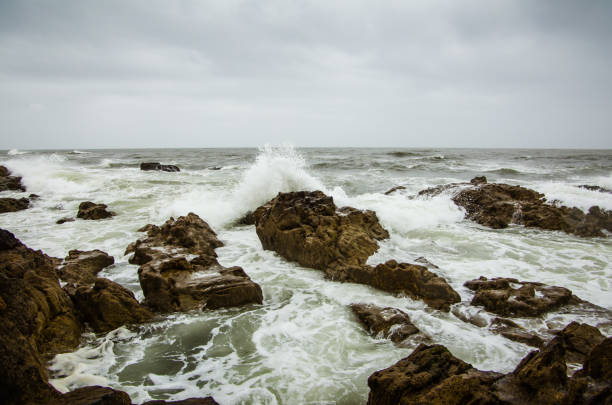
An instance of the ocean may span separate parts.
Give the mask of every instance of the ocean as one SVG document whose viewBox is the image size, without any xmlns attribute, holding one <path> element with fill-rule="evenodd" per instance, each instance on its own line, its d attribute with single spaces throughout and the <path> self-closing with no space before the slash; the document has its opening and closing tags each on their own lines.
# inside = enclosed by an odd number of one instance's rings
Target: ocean
<svg viewBox="0 0 612 405">
<path fill-rule="evenodd" d="M 464 212 L 451 201 L 451 191 L 432 198 L 413 196 L 424 188 L 485 175 L 489 181 L 520 185 L 538 190 L 550 201 L 586 209 L 593 205 L 612 210 L 612 194 L 577 187 L 584 184 L 612 189 L 612 150 L 559 150 L 294 148 L 289 145 L 256 149 L 148 149 L 126 150 L 0 151 L 0 163 L 22 177 L 27 190 L 40 196 L 27 211 L 0 214 L 0 227 L 11 231 L 25 244 L 55 257 L 65 257 L 70 249 L 100 249 L 114 256 L 116 263 L 99 274 L 130 288 L 142 300 L 136 265 L 129 264 L 124 252 L 128 244 L 143 236 L 137 230 L 146 224 L 161 224 L 169 218 L 194 212 L 211 225 L 226 246 L 216 249 L 223 266 L 241 266 L 263 289 L 264 305 L 164 315 L 145 325 L 123 327 L 105 335 L 86 334 L 77 351 L 58 355 L 49 364 L 51 383 L 61 391 L 97 384 L 125 390 L 135 403 L 151 399 L 181 399 L 211 395 L 221 404 L 363 404 L 368 396 L 367 376 L 410 354 L 418 341 L 399 348 L 389 341 L 369 336 L 353 315 L 348 305 L 359 302 L 402 308 L 430 341 L 445 345 L 454 355 L 480 369 L 509 373 L 532 348 L 460 320 L 454 314 L 431 310 L 421 301 L 391 295 L 367 286 L 326 280 L 321 271 L 300 267 L 262 248 L 253 226 L 238 225 L 236 220 L 281 192 L 318 189 L 332 196 L 337 205 L 374 210 L 391 236 L 367 262 L 373 265 L 391 259 L 412 263 L 421 256 L 440 267 L 434 271 L 445 278 L 462 297 L 461 311 L 479 311 L 467 305 L 473 295 L 462 283 L 480 276 L 507 276 L 566 287 L 582 299 L 612 310 L 612 238 L 588 238 L 515 226 L 495 231 L 464 219 Z M 612 335 L 612 322 L 589 313 L 578 315 L 558 311 L 539 318 L 517 320 L 535 330 L 557 329 L 574 320 L 599 326 L 603 334 Z M 87 200 L 108 205 L 118 215 L 109 220 L 68 222 L 57 226 L 57 219 L 76 216 L 79 203 Z M 139 171 L 139 163 L 150 161 L 179 165 L 179 173 Z M 387 196 L 385 191 L 400 184 L 406 188 Z M 2 192 L 2 196 L 23 196 L 16 192 Z"/>
</svg>

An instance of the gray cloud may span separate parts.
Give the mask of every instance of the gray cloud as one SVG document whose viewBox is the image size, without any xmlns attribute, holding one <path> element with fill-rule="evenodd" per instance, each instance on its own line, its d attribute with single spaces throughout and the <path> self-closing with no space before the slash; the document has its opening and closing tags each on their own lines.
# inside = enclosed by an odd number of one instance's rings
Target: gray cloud
<svg viewBox="0 0 612 405">
<path fill-rule="evenodd" d="M 611 148 L 612 68 L 612 2 L 508 1 L 487 2 L 439 0 L 410 2 L 388 1 L 235 1 L 25 1 L 0 2 L 0 118 L 3 124 L 0 148 L 174 147 L 248 146 L 289 141 L 301 146 L 570 147 Z"/>
</svg>

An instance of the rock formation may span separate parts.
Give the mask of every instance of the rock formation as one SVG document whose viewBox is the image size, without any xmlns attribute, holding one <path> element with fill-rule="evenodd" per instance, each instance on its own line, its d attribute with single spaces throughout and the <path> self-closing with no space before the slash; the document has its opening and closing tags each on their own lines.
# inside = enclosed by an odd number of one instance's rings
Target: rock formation
<svg viewBox="0 0 612 405">
<path fill-rule="evenodd" d="M 144 162 L 140 164 L 140 170 L 147 171 L 155 171 L 176 172 L 180 172 L 180 168 L 178 166 L 172 165 L 163 165 L 158 162 Z"/>
<path fill-rule="evenodd" d="M 408 314 L 398 309 L 390 307 L 381 307 L 371 304 L 351 304 L 351 309 L 361 323 L 372 336 L 386 338 L 397 344 L 402 342 L 412 335 L 419 333 L 419 329 L 412 323 Z"/>
<path fill-rule="evenodd" d="M 23 178 L 16 176 L 11 176 L 11 172 L 4 166 L 0 166 L 0 191 L 5 191 L 10 190 L 21 191 L 25 192 L 26 190 L 25 186 L 22 185 L 21 180 Z"/>
<path fill-rule="evenodd" d="M 107 205 L 103 204 L 98 204 L 88 201 L 80 203 L 78 210 L 77 218 L 88 220 L 96 220 L 108 218 L 117 214 L 106 210 Z"/>
<path fill-rule="evenodd" d="M 375 213 L 369 210 L 363 211 L 349 207 L 337 208 L 332 199 L 320 191 L 302 192 L 280 193 L 272 200 L 257 209 L 253 214 L 256 226 L 256 231 L 264 249 L 275 251 L 285 258 L 305 266 L 324 271 L 327 277 L 333 280 L 355 282 L 369 285 L 383 290 L 424 300 L 429 306 L 448 311 L 449 305 L 460 301 L 460 297 L 444 280 L 422 266 L 397 262 L 392 260 L 374 267 L 366 264 L 367 259 L 379 249 L 378 241 L 388 238 L 389 234 L 380 224 Z"/>
<path fill-rule="evenodd" d="M 154 310 L 160 312 L 183 311 L 199 308 L 212 309 L 254 303 L 262 303 L 262 291 L 258 284 L 254 283 L 240 267 L 225 268 L 218 263 L 214 249 L 223 245 L 209 225 L 195 214 L 191 213 L 174 221 L 173 217 L 160 227 L 148 224 L 139 231 L 147 232 L 147 237 L 132 244 L 126 249 L 126 254 L 134 252 L 129 263 L 141 265 L 138 272 L 140 281 L 145 297 L 145 303 Z"/>
<path fill-rule="evenodd" d="M 59 278 L 63 281 L 70 283 L 83 284 L 92 284 L 95 280 L 98 273 L 103 269 L 114 264 L 114 258 L 106 253 L 96 249 L 92 251 L 71 250 L 57 270 Z"/>
<path fill-rule="evenodd" d="M 13 212 L 24 210 L 29 208 L 30 201 L 26 198 L 21 198 L 17 199 L 13 198 L 0 198 L 0 213 Z"/>
</svg>

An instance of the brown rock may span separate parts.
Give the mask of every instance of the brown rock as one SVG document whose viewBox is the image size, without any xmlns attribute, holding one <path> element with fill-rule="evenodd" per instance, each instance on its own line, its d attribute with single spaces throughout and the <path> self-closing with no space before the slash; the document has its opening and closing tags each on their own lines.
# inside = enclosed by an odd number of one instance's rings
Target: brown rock
<svg viewBox="0 0 612 405">
<path fill-rule="evenodd" d="M 528 331 L 519 325 L 509 319 L 495 318 L 492 322 L 491 330 L 495 333 L 497 333 L 508 339 L 539 348 L 543 347 L 545 343 L 544 339 L 536 334 Z"/>
<path fill-rule="evenodd" d="M 106 210 L 107 205 L 103 204 L 98 204 L 88 201 L 80 203 L 78 211 L 77 218 L 89 220 L 96 220 L 108 218 L 117 214 Z"/>
<path fill-rule="evenodd" d="M 56 221 L 56 224 L 62 224 L 68 222 L 74 222 L 75 220 L 74 218 L 68 217 L 63 217 Z"/>
<path fill-rule="evenodd" d="M 96 278 L 94 285 L 82 285 L 77 287 L 71 295 L 72 298 L 81 320 L 86 323 L 96 332 L 107 332 L 127 324 L 142 323 L 152 318 L 153 314 L 136 300 L 134 294 L 129 290 L 116 283 L 104 278 Z"/>
<path fill-rule="evenodd" d="M 395 187 L 394 187 L 384 193 L 385 195 L 389 195 L 397 191 L 401 190 L 405 190 L 407 188 L 403 186 L 397 186 Z"/>
<path fill-rule="evenodd" d="M 87 386 L 72 391 L 65 394 L 58 400 L 54 403 L 58 405 L 66 404 L 67 405 L 131 405 L 132 403 L 128 394 L 122 391 L 115 390 L 107 387 L 95 386 Z"/>
<path fill-rule="evenodd" d="M 400 343 L 412 335 L 419 333 L 418 328 L 413 325 L 408 314 L 398 309 L 390 307 L 380 307 L 370 304 L 351 304 L 351 309 L 361 323 L 374 337 L 381 336 L 395 343 Z"/>
<path fill-rule="evenodd" d="M 159 312 L 184 311 L 198 308 L 213 309 L 255 303 L 261 304 L 263 299 L 261 288 L 249 278 L 242 268 L 238 267 L 225 268 L 218 263 L 214 249 L 223 245 L 209 225 L 192 212 L 186 216 L 168 220 L 163 226 L 148 225 L 140 230 L 147 232 L 147 237 L 128 246 L 126 253 L 134 252 L 129 262 L 141 265 L 139 269 L 139 278 L 145 297 L 145 304 L 154 310 Z"/>
<path fill-rule="evenodd" d="M 26 198 L 14 199 L 16 198 L 0 198 L 0 213 L 14 212 L 27 209 L 29 207 L 30 201 Z"/>
<path fill-rule="evenodd" d="M 155 171 L 176 172 L 180 172 L 180 168 L 178 166 L 174 165 L 163 165 L 158 162 L 145 162 L 140 164 L 140 170 L 147 171 Z"/>
<path fill-rule="evenodd" d="M 600 186 L 594 185 L 580 185 L 577 187 L 582 188 L 591 191 L 595 191 L 599 192 L 612 194 L 612 190 Z"/>
<path fill-rule="evenodd" d="M 26 190 L 25 186 L 22 185 L 21 181 L 22 177 L 11 176 L 11 172 L 4 166 L 0 166 L 0 191 L 4 191 L 11 190 L 21 191 L 25 192 Z"/>
<path fill-rule="evenodd" d="M 177 401 L 165 401 L 161 400 L 147 401 L 141 405 L 218 405 L 218 404 L 213 397 L 207 397 L 205 398 L 191 398 L 183 400 Z"/>
<path fill-rule="evenodd" d="M 71 250 L 61 266 L 57 270 L 60 279 L 66 282 L 80 284 L 92 284 L 96 279 L 96 275 L 103 269 L 114 264 L 114 258 L 106 253 L 96 249 L 91 251 Z"/>
<path fill-rule="evenodd" d="M 570 322 L 562 331 L 558 333 L 558 335 L 565 350 L 565 357 L 567 362 L 574 363 L 584 363 L 585 360 L 594 347 L 603 342 L 605 338 L 597 328 L 589 325 L 576 322 Z"/>
</svg>

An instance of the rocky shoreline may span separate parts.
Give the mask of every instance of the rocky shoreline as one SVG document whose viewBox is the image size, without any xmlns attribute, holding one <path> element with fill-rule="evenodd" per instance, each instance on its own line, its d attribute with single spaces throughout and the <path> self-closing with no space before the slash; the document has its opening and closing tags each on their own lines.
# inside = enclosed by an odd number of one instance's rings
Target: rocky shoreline
<svg viewBox="0 0 612 405">
<path fill-rule="evenodd" d="M 512 318 L 536 317 L 563 308 L 569 311 L 591 310 L 612 321 L 610 311 L 582 300 L 566 288 L 510 278 L 465 280 L 465 287 L 474 293 L 470 303 L 464 300 L 424 257 L 421 264 L 398 262 L 392 258 L 374 266 L 366 263 L 389 235 L 374 211 L 336 206 L 333 199 L 320 191 L 281 193 L 241 220 L 239 224 L 252 224 L 263 248 L 306 267 L 322 271 L 330 281 L 365 284 L 387 293 L 423 301 L 433 311 L 441 311 L 515 341 L 540 348 L 526 356 L 511 374 L 479 370 L 455 357 L 432 336 L 426 336 L 411 322 L 410 315 L 401 309 L 356 302 L 349 306 L 356 319 L 372 337 L 390 340 L 397 345 L 422 343 L 410 355 L 387 369 L 375 372 L 369 379 L 370 394 L 368 404 L 465 404 L 522 404 L 526 403 L 581 404 L 612 403 L 612 340 L 593 326 L 572 322 L 563 329 L 542 334 L 519 325 Z M 193 212 L 160 225 L 148 224 L 138 230 L 146 235 L 125 248 L 131 264 L 138 265 L 138 278 L 146 299 L 139 303 L 131 291 L 109 279 L 97 277 L 99 272 L 114 263 L 114 258 L 99 250 L 85 251 L 71 250 L 63 260 L 28 248 L 9 231 L 0 228 L 0 361 L 5 365 L 0 372 L 0 401 L 9 404 L 132 404 L 127 393 L 93 385 L 62 394 L 49 384 L 46 363 L 53 355 L 76 349 L 85 330 L 106 333 L 124 325 L 134 325 L 158 319 L 169 313 L 264 304 L 263 291 L 240 266 L 224 267 L 218 262 L 215 249 L 223 245 L 212 228 Z M 567 233 L 583 237 L 605 237 L 612 229 L 612 213 L 593 206 L 587 212 L 546 202 L 540 193 L 518 186 L 488 183 L 483 176 L 466 183 L 456 183 L 421 191 L 420 196 L 432 196 L 447 190 L 455 190 L 454 203 L 466 210 L 466 218 L 496 230 L 514 224 Z M 85 202 L 79 206 L 78 219 L 97 220 L 114 217 L 104 204 Z M 20 180 L 0 165 L 0 188 L 25 191 Z M 172 402 L 150 401 L 145 404 L 216 404 L 212 396 Z M 580 364 L 581 370 L 572 373 L 566 364 Z M 400 185 L 386 194 L 401 190 Z"/>
</svg>

